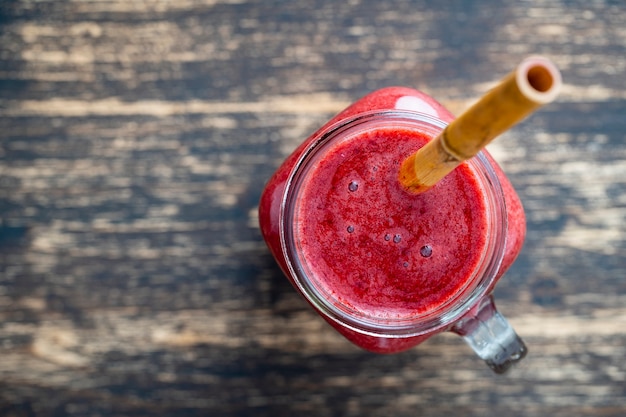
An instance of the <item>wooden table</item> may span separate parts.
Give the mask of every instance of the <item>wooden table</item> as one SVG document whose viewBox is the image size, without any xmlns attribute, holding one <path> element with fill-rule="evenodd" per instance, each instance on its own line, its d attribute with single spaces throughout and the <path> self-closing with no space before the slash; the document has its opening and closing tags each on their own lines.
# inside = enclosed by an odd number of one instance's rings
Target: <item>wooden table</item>
<svg viewBox="0 0 626 417">
<path fill-rule="evenodd" d="M 0 3 L 0 416 L 622 416 L 626 414 L 626 97 L 626 3 L 613 1 L 531 2 L 345 1 L 304 2 L 247 0 L 43 1 L 11 0 Z M 256 215 L 259 195 L 266 180 L 297 144 L 347 104 L 370 91 L 389 85 L 409 85 L 425 90 L 457 114 L 524 58 L 536 52 L 552 58 L 562 70 L 565 84 L 561 97 L 489 146 L 519 192 L 528 215 L 528 237 L 521 256 L 495 291 L 499 306 L 531 349 L 527 358 L 507 375 L 494 375 L 458 337 L 445 333 L 408 352 L 386 357 L 364 352 L 347 342 L 313 313 L 281 274 L 261 238 Z"/>
</svg>

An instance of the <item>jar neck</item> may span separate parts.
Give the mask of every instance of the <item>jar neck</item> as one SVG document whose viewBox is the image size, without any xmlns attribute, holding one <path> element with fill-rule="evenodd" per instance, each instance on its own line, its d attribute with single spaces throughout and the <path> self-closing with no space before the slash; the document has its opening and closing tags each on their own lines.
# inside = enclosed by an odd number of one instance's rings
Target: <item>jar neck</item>
<svg viewBox="0 0 626 417">
<path fill-rule="evenodd" d="M 386 126 L 408 126 L 419 130 L 431 138 L 436 136 L 446 126 L 445 122 L 427 115 L 406 111 L 393 110 L 363 113 L 337 123 L 318 134 L 304 151 L 295 165 L 287 181 L 280 212 L 280 230 L 281 244 L 289 271 L 295 283 L 310 303 L 329 319 L 360 333 L 377 336 L 394 337 L 409 337 L 431 332 L 454 323 L 473 305 L 486 294 L 495 278 L 503 257 L 506 244 L 506 210 L 502 190 L 496 173 L 488 159 L 481 153 L 466 162 L 476 174 L 477 179 L 485 195 L 486 216 L 486 247 L 472 278 L 469 282 L 470 287 L 466 288 L 450 302 L 420 316 L 395 320 L 356 316 L 348 309 L 328 300 L 315 286 L 307 276 L 299 255 L 294 235 L 294 206 L 298 189 L 306 179 L 307 170 L 314 162 L 318 154 L 342 141 L 346 138 L 366 131 Z"/>
</svg>

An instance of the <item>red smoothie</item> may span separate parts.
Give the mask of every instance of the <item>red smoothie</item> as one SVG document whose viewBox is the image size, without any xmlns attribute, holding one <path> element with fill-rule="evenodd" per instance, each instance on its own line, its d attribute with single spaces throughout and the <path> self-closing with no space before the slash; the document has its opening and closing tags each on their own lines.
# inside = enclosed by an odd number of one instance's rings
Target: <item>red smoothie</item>
<svg viewBox="0 0 626 417">
<path fill-rule="evenodd" d="M 397 180 L 399 163 L 429 140 L 423 133 L 405 128 L 398 129 L 389 127 L 361 133 L 328 150 L 308 173 L 309 179 L 297 197 L 296 232 L 302 263 L 306 265 L 307 274 L 328 296 L 365 317 L 388 318 L 410 318 L 430 312 L 448 302 L 466 286 L 485 250 L 486 240 L 485 202 L 482 189 L 469 166 L 463 165 L 428 192 L 420 195 L 413 195 L 404 190 Z"/>
<path fill-rule="evenodd" d="M 497 164 L 486 154 L 482 157 L 496 179 L 499 198 L 506 207 L 498 240 L 499 254 L 491 262 L 485 254 L 493 250 L 493 230 L 488 233 L 489 220 L 484 180 L 479 180 L 476 164 L 464 163 L 426 193 L 414 196 L 403 189 L 397 179 L 399 167 L 403 160 L 432 138 L 432 132 L 407 125 L 393 123 L 345 132 L 340 141 L 320 146 L 329 130 L 341 131 L 343 122 L 373 112 L 395 111 L 425 114 L 445 124 L 454 117 L 430 96 L 409 88 L 391 87 L 369 94 L 333 118 L 292 153 L 269 181 L 262 195 L 259 208 L 261 230 L 269 248 L 288 277 L 309 303 L 334 327 L 355 344 L 374 352 L 387 353 L 408 349 L 434 334 L 451 329 L 473 306 L 465 304 L 462 311 L 449 320 L 449 309 L 476 287 L 486 264 L 490 262 L 489 282 L 482 289 L 481 297 L 488 296 L 497 281 L 510 266 L 521 249 L 525 231 L 524 214 L 517 195 Z M 426 319 L 430 327 L 413 331 L 407 323 Z M 372 322 L 383 323 L 380 331 L 369 327 Z M 306 173 L 299 173 L 306 161 Z"/>
</svg>

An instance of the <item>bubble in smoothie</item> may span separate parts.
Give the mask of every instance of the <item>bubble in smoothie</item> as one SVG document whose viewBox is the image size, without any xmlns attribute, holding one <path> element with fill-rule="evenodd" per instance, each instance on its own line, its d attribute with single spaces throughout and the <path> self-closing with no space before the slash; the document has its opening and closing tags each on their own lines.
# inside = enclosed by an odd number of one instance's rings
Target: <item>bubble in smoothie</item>
<svg viewBox="0 0 626 417">
<path fill-rule="evenodd" d="M 348 190 L 351 192 L 353 192 L 357 191 L 359 186 L 357 181 L 351 181 L 348 186 Z"/>
<path fill-rule="evenodd" d="M 387 234 L 384 236 L 384 240 L 386 241 L 390 241 L 391 239 L 391 235 Z"/>
<path fill-rule="evenodd" d="M 420 248 L 420 255 L 427 258 L 431 256 L 433 251 L 432 247 L 429 245 L 425 245 Z"/>
<path fill-rule="evenodd" d="M 398 243 L 400 242 L 402 238 L 400 234 L 396 234 L 393 239 L 394 243 Z"/>
<path fill-rule="evenodd" d="M 353 233 L 355 229 L 354 230 L 354 226 L 350 225 L 347 228 L 347 232 L 349 233 Z"/>
</svg>

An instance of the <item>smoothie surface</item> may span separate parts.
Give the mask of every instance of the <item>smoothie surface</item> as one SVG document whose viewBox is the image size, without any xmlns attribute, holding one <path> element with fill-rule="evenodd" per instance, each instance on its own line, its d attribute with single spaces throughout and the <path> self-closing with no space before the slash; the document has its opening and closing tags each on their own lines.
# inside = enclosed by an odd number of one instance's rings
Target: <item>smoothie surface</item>
<svg viewBox="0 0 626 417">
<path fill-rule="evenodd" d="M 427 313 L 446 303 L 467 285 L 476 266 L 480 261 L 486 245 L 486 203 L 482 188 L 470 166 L 462 164 L 427 193 L 414 195 L 403 190 L 397 180 L 400 163 L 409 155 L 425 144 L 428 139 L 423 133 L 407 128 L 384 127 L 356 135 L 329 149 L 316 162 L 299 192 L 294 217 L 294 232 L 301 261 L 316 287 L 329 298 L 362 316 L 379 319 L 404 319 Z"/>
</svg>

